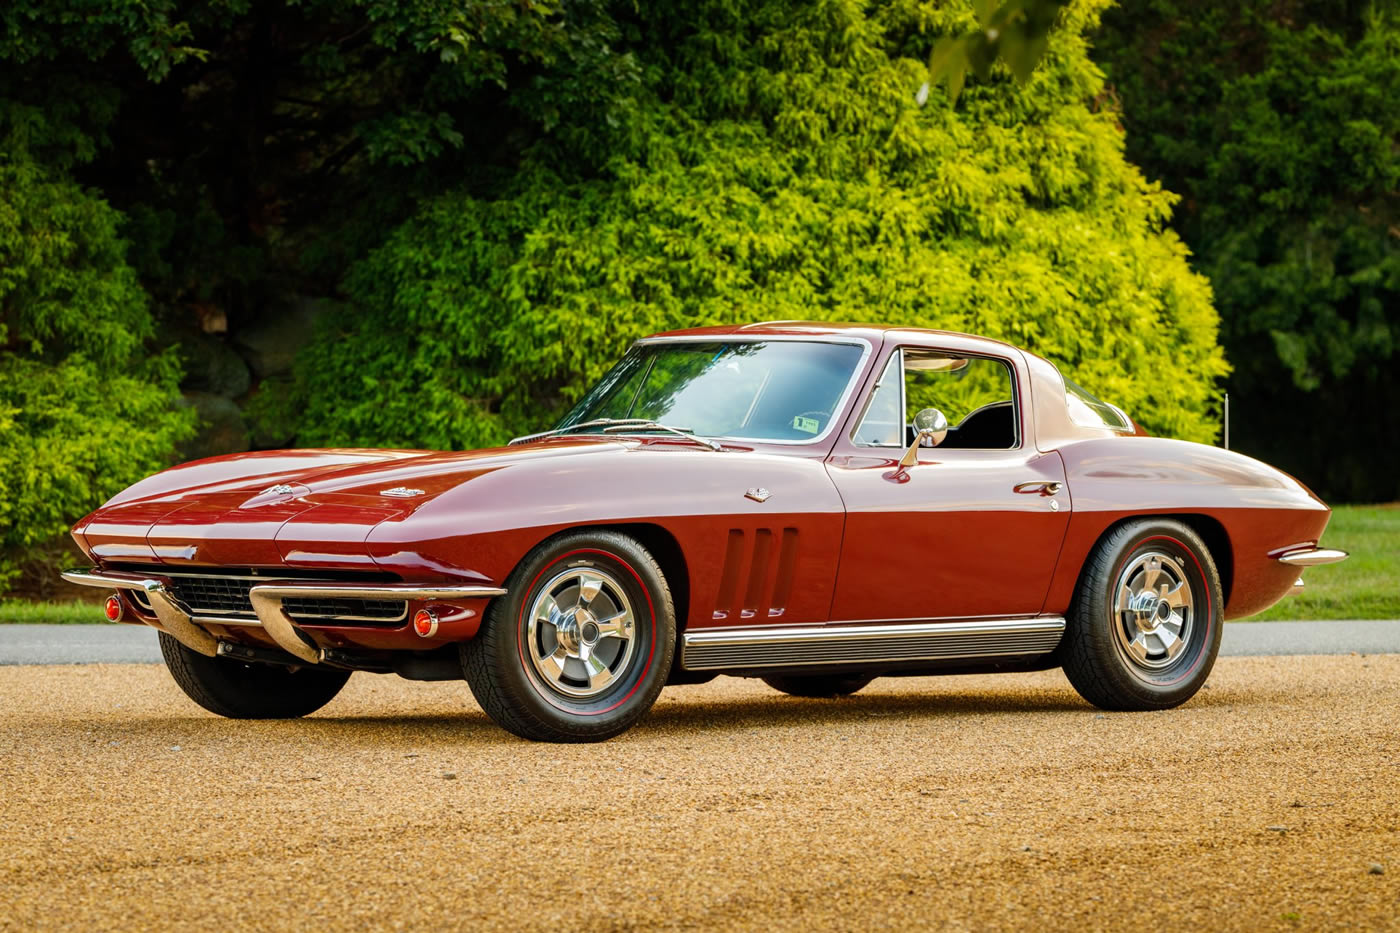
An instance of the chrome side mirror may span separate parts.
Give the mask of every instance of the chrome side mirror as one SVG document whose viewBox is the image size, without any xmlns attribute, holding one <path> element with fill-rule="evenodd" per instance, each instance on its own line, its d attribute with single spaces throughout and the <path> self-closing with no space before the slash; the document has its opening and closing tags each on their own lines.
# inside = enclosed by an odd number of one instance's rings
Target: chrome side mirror
<svg viewBox="0 0 1400 933">
<path fill-rule="evenodd" d="M 948 423 L 942 412 L 933 408 L 926 408 L 917 413 L 913 422 L 916 437 L 900 460 L 900 466 L 906 468 L 916 464 L 918 448 L 925 445 L 935 447 L 942 443 L 948 431 Z"/>
</svg>

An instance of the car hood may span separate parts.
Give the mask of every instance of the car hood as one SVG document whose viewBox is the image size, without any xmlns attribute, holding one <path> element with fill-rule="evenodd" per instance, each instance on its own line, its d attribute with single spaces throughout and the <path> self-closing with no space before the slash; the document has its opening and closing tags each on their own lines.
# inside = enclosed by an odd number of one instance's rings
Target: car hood
<svg viewBox="0 0 1400 933">
<path fill-rule="evenodd" d="M 612 438 L 578 437 L 525 446 L 458 452 L 395 450 L 303 450 L 255 452 L 192 462 L 154 475 L 115 496 L 74 528 L 75 541 L 91 556 L 104 562 L 252 566 L 291 565 L 375 569 L 363 543 L 375 526 L 388 519 L 401 518 L 472 479 L 524 460 L 585 456 L 615 449 L 623 442 Z"/>
</svg>

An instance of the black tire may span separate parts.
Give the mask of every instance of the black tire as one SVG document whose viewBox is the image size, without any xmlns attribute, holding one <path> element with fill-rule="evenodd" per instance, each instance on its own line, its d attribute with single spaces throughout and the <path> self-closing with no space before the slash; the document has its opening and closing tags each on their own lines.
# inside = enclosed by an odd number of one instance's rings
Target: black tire
<svg viewBox="0 0 1400 933">
<path fill-rule="evenodd" d="M 1083 698 L 1101 709 L 1121 711 L 1159 710 L 1175 707 L 1189 700 L 1204 684 L 1217 657 L 1223 623 L 1223 597 L 1218 571 L 1208 548 L 1196 532 L 1181 522 L 1164 519 L 1144 519 L 1126 522 L 1108 532 L 1091 553 L 1083 569 L 1069 614 L 1065 635 L 1058 650 L 1066 676 Z M 1189 598 L 1190 607 L 1170 605 Z"/>
<path fill-rule="evenodd" d="M 817 675 L 773 675 L 762 677 L 763 682 L 776 690 L 795 697 L 812 698 L 833 698 L 851 695 L 864 688 L 873 680 L 873 676 L 857 674 L 819 674 Z"/>
<path fill-rule="evenodd" d="M 628 729 L 650 709 L 668 677 L 675 649 L 676 629 L 672 596 L 663 572 L 640 542 L 612 530 L 566 533 L 541 544 L 523 559 L 506 583 L 507 594 L 492 603 L 478 635 L 460 647 L 464 675 L 478 703 L 495 722 L 516 735 L 537 741 L 586 742 L 606 740 Z M 605 648 L 617 653 L 603 665 L 609 680 L 596 686 L 586 678 L 589 672 L 582 658 L 568 652 L 579 644 L 588 645 L 596 664 Z M 607 621 L 625 616 L 632 618 L 629 637 L 601 634 Z M 587 603 L 580 574 L 604 581 Z M 589 644 L 587 624 L 579 619 L 596 619 Z M 557 607 L 562 612 L 539 614 L 541 605 Z M 563 655 L 563 664 L 550 669 L 551 659 Z M 542 620 L 558 617 L 562 626 Z"/>
<path fill-rule="evenodd" d="M 225 658 L 212 658 L 191 650 L 162 631 L 158 636 L 162 654 L 175 681 L 188 696 L 206 710 L 225 717 L 237 719 L 276 719 L 301 717 L 320 709 L 337 695 L 349 679 L 350 671 L 308 667 L 292 668 L 269 664 L 245 663 Z"/>
</svg>

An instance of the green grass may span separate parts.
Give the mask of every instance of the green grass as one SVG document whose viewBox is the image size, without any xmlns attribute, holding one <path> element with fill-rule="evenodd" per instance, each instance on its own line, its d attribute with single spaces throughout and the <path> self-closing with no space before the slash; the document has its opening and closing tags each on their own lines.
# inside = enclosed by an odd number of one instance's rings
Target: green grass
<svg viewBox="0 0 1400 933">
<path fill-rule="evenodd" d="M 41 624 L 69 624 L 106 622 L 101 603 L 73 601 L 69 602 L 38 602 L 22 600 L 0 600 L 0 623 Z"/>
<path fill-rule="evenodd" d="M 1387 506 L 1337 506 L 1321 544 L 1350 552 L 1350 557 L 1340 564 L 1310 568 L 1305 575 L 1307 586 L 1301 595 L 1287 597 L 1266 612 L 1250 618 L 1254 621 L 1316 619 L 1400 619 L 1400 504 Z M 96 623 L 104 621 L 101 602 L 35 602 L 20 600 L 0 600 L 0 623 Z"/>
<path fill-rule="evenodd" d="M 1324 546 L 1349 551 L 1349 558 L 1338 564 L 1309 568 L 1303 576 L 1307 586 L 1303 593 L 1285 598 L 1267 611 L 1251 618 L 1255 621 L 1313 619 L 1400 619 L 1400 504 L 1384 506 L 1338 506 L 1320 542 Z"/>
</svg>

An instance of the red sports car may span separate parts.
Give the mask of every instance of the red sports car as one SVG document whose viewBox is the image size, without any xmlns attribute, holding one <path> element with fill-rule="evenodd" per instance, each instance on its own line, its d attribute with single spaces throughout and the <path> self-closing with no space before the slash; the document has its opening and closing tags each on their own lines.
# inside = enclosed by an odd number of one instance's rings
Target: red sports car
<svg viewBox="0 0 1400 933">
<path fill-rule="evenodd" d="M 1347 556 L 1318 546 L 1330 510 L 1291 476 L 1226 449 L 1146 436 L 1125 413 L 1066 380 L 1050 362 L 996 340 L 928 330 L 783 322 L 666 333 L 640 340 L 554 429 L 485 451 L 277 450 L 218 457 L 174 467 L 128 488 L 78 524 L 72 535 L 96 566 L 63 574 L 71 582 L 108 588 L 107 617 L 155 626 L 176 682 L 202 707 L 228 717 L 295 717 L 319 709 L 359 670 L 424 680 L 465 679 L 482 708 L 507 730 L 535 740 L 582 741 L 612 737 L 639 720 L 666 684 L 702 682 L 719 674 L 760 677 L 779 691 L 810 698 L 852 694 L 877 676 L 1062 668 L 1087 701 L 1110 710 L 1176 707 L 1202 687 L 1217 654 L 1223 619 L 1255 614 L 1302 585 L 1299 568 Z"/>
</svg>

